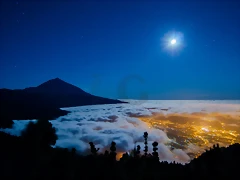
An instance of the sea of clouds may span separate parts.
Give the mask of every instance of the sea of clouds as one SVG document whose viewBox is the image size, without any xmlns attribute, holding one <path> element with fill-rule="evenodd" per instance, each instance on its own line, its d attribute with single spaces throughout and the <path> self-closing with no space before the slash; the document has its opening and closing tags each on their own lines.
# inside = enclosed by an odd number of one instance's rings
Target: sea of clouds
<svg viewBox="0 0 240 180">
<path fill-rule="evenodd" d="M 149 152 L 152 152 L 152 142 L 156 141 L 159 143 L 158 148 L 159 157 L 163 161 L 174 161 L 182 163 L 190 162 L 190 158 L 187 154 L 187 152 L 191 152 L 190 149 L 185 150 L 179 149 L 171 150 L 171 146 L 169 144 L 172 140 L 168 138 L 167 134 L 161 130 L 152 128 L 149 128 L 147 124 L 139 120 L 136 116 L 149 116 L 156 112 L 160 112 L 164 114 L 173 113 L 190 113 L 202 111 L 228 113 L 234 115 L 239 115 L 240 105 L 240 101 L 191 101 L 157 100 L 140 101 L 138 100 L 127 100 L 130 104 L 101 105 L 83 106 L 79 107 L 61 108 L 72 112 L 67 115 L 50 121 L 57 130 L 58 139 L 55 146 L 67 148 L 76 148 L 79 153 L 84 154 L 90 154 L 88 142 L 93 142 L 97 148 L 100 148 L 100 152 L 108 151 L 112 141 L 115 141 L 117 145 L 117 152 L 120 154 L 126 152 L 130 152 L 135 146 L 140 145 L 142 152 L 144 145 L 143 133 L 147 131 L 149 135 L 148 139 L 149 147 Z M 2 131 L 15 135 L 20 135 L 21 131 L 25 128 L 29 120 L 23 121 L 14 120 L 14 126 L 10 129 L 0 129 Z"/>
</svg>

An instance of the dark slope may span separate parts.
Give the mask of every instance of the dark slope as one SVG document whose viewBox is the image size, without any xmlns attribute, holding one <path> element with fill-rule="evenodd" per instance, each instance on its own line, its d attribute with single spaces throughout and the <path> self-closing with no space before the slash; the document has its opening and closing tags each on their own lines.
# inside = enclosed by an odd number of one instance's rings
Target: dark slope
<svg viewBox="0 0 240 180">
<path fill-rule="evenodd" d="M 150 147 L 148 155 L 144 157 L 142 152 L 136 156 L 124 154 L 120 161 L 116 161 L 116 154 L 110 153 L 103 154 L 92 151 L 92 155 L 83 156 L 76 152 L 75 148 L 70 149 L 64 148 L 53 148 L 49 145 L 55 144 L 56 138 L 55 129 L 52 129 L 49 123 L 39 123 L 31 126 L 26 129 L 21 137 L 12 136 L 0 131 L 0 138 L 1 146 L 0 150 L 1 168 L 1 179 L 35 179 L 39 180 L 52 179 L 66 179 L 77 180 L 81 179 L 114 180 L 133 180 L 131 179 L 141 180 L 152 179 L 157 180 L 174 179 L 178 180 L 199 179 L 206 180 L 204 179 L 219 180 L 224 179 L 228 180 L 232 179 L 235 180 L 239 179 L 240 144 L 236 143 L 227 147 L 219 147 L 214 145 L 210 151 L 208 150 L 196 159 L 192 160 L 189 164 L 184 165 L 175 163 L 159 162 L 159 157 L 152 156 Z M 115 147 L 118 148 L 118 143 Z M 89 149 L 90 154 L 91 147 Z"/>
<path fill-rule="evenodd" d="M 24 89 L 25 92 L 43 93 L 50 94 L 54 94 L 65 95 L 69 94 L 78 95 L 90 95 L 90 94 L 84 91 L 80 88 L 77 87 L 62 80 L 58 78 L 56 78 L 45 82 L 40 85 L 36 87 L 32 87 Z"/>
<path fill-rule="evenodd" d="M 7 127 L 11 124 L 11 120 L 14 119 L 22 120 L 27 119 L 40 119 L 38 118 L 54 119 L 60 116 L 66 115 L 69 112 L 58 109 L 64 107 L 70 107 L 88 105 L 106 104 L 110 104 L 123 103 L 122 101 L 116 100 L 95 96 L 90 94 L 75 86 L 65 82 L 58 78 L 48 81 L 36 87 L 32 87 L 21 90 L 0 89 L 0 127 Z"/>
</svg>

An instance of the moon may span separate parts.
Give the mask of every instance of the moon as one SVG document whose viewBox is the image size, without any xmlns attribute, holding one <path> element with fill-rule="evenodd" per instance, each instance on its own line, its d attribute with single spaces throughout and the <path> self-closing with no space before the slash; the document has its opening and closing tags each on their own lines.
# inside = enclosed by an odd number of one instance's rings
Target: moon
<svg viewBox="0 0 240 180">
<path fill-rule="evenodd" d="M 176 39 L 172 39 L 171 42 L 172 45 L 176 44 L 177 40 L 176 42 Z"/>
<path fill-rule="evenodd" d="M 161 38 L 161 42 L 162 50 L 165 51 L 171 55 L 173 55 L 173 56 L 177 54 L 185 47 L 184 42 L 184 37 L 183 33 L 175 31 L 170 31 L 166 33 L 165 33 L 163 37 Z"/>
</svg>

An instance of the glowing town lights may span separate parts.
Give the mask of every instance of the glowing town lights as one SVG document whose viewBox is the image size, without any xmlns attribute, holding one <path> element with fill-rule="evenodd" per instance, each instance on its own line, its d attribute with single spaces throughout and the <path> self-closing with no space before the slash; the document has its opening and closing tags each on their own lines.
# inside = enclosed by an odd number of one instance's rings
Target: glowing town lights
<svg viewBox="0 0 240 180">
<path fill-rule="evenodd" d="M 223 123 L 220 115 L 216 116 L 217 115 L 208 113 L 210 114 L 202 115 L 180 114 L 174 114 L 174 119 L 172 115 L 162 115 L 158 114 L 148 117 L 136 117 L 146 123 L 149 127 L 159 129 L 165 132 L 169 135 L 170 140 L 169 145 L 174 148 L 179 148 L 179 146 L 186 148 L 189 152 L 193 152 L 190 156 L 191 158 L 198 157 L 198 153 L 189 149 L 189 145 L 194 146 L 200 149 L 200 152 L 204 152 L 206 147 L 212 147 L 212 144 L 218 143 L 224 146 L 240 142 L 240 129 L 236 129 L 235 126 L 229 126 L 230 123 L 233 123 L 234 120 L 238 122 L 240 120 L 240 116 L 236 119 L 229 119 L 232 121 L 228 122 L 227 118 Z M 182 119 L 185 119 L 184 124 Z"/>
<path fill-rule="evenodd" d="M 210 131 L 206 128 L 202 128 L 203 131 L 208 132 Z"/>
</svg>

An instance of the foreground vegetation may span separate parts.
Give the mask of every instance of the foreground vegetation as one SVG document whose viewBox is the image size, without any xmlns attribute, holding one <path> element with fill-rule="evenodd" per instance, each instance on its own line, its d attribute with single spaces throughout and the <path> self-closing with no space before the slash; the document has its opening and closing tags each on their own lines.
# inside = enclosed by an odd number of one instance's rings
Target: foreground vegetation
<svg viewBox="0 0 240 180">
<path fill-rule="evenodd" d="M 0 155 L 1 164 L 0 171 L 0 175 L 1 179 L 51 179 L 55 178 L 64 179 L 107 179 L 111 180 L 118 179 L 136 179 L 140 180 L 145 179 L 159 179 L 175 177 L 181 178 L 182 177 L 187 178 L 206 177 L 204 178 L 215 177 L 227 177 L 230 179 L 238 176 L 238 172 L 240 157 L 240 144 L 235 144 L 226 148 L 215 145 L 204 153 L 198 158 L 193 160 L 188 164 L 184 165 L 175 163 L 160 162 L 157 151 L 158 142 L 152 144 L 153 148 L 153 152 L 149 154 L 148 147 L 148 132 L 144 133 L 143 138 L 145 139 L 143 153 L 141 155 L 141 147 L 137 146 L 129 156 L 126 152 L 118 162 L 116 159 L 116 155 L 117 144 L 112 141 L 110 149 L 103 154 L 99 154 L 93 142 L 89 142 L 91 154 L 87 156 L 82 156 L 78 154 L 74 148 L 70 150 L 62 148 L 53 148 L 50 146 L 55 144 L 57 139 L 56 133 L 51 123 L 45 120 L 40 120 L 35 124 L 30 122 L 20 137 L 12 136 L 6 133 L 0 132 L 0 144 L 1 142 Z"/>
</svg>

